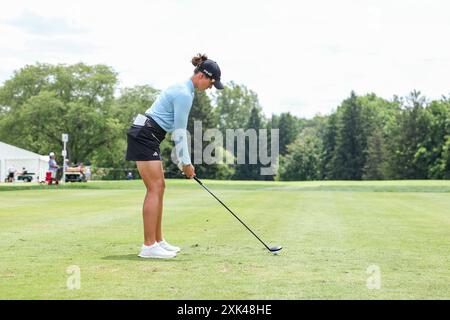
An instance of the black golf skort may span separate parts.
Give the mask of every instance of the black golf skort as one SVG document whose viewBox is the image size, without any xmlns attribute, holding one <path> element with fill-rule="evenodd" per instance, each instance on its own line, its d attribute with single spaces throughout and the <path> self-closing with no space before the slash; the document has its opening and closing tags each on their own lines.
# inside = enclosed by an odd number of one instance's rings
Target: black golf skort
<svg viewBox="0 0 450 320">
<path fill-rule="evenodd" d="M 132 125 L 127 132 L 127 145 L 126 160 L 131 161 L 149 161 L 162 160 L 160 153 L 160 144 L 164 139 L 166 135 L 166 131 L 159 126 L 151 117 L 148 116 L 144 126 Z"/>
</svg>

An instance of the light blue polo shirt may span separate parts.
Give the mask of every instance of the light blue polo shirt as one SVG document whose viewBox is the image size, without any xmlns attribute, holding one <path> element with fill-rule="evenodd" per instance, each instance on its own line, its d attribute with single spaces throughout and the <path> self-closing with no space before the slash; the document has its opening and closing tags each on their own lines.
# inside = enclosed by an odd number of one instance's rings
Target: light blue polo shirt
<svg viewBox="0 0 450 320">
<path fill-rule="evenodd" d="M 184 165 L 190 164 L 191 161 L 188 149 L 186 130 L 187 126 L 189 113 L 191 108 L 194 97 L 194 86 L 190 78 L 188 81 L 170 86 L 170 87 L 160 93 L 158 97 L 152 105 L 145 113 L 150 116 L 167 132 L 174 132 L 173 137 L 175 143 L 177 154 Z"/>
</svg>

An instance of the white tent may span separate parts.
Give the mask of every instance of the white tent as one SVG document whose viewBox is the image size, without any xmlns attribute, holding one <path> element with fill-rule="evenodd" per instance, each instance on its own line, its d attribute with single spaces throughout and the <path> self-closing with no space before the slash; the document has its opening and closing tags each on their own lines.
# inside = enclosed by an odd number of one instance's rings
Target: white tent
<svg viewBox="0 0 450 320">
<path fill-rule="evenodd" d="M 8 169 L 13 166 L 16 171 L 22 171 L 22 168 L 25 167 L 28 173 L 34 173 L 33 177 L 33 181 L 40 181 L 45 180 L 45 176 L 48 166 L 49 156 L 43 156 L 36 153 L 7 144 L 0 141 L 0 181 L 4 182 L 6 177 L 8 176 Z"/>
</svg>

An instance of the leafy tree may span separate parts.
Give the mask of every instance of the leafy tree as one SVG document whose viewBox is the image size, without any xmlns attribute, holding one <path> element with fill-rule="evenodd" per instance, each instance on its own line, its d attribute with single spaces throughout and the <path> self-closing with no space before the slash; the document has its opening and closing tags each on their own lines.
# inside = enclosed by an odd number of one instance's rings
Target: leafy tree
<svg viewBox="0 0 450 320">
<path fill-rule="evenodd" d="M 72 102 L 81 102 L 93 108 L 97 108 L 97 112 L 102 112 L 102 106 L 109 104 L 114 100 L 114 92 L 117 81 L 117 74 L 110 67 L 103 65 L 95 65 L 91 66 L 81 63 L 73 65 L 63 65 L 65 64 L 54 65 L 37 63 L 36 65 L 28 65 L 18 71 L 15 71 L 12 79 L 7 80 L 4 85 L 0 90 L 0 105 L 7 106 L 13 111 L 21 106 L 30 98 L 37 95 L 42 91 L 52 92 L 62 102 L 66 104 Z"/>
<path fill-rule="evenodd" d="M 226 143 L 225 139 L 226 135 L 226 129 L 234 129 L 232 130 L 242 129 L 246 130 L 250 128 L 255 129 L 259 135 L 259 129 L 265 127 L 265 120 L 262 114 L 262 109 L 259 103 L 256 93 L 244 86 L 231 82 L 225 89 L 220 91 L 215 97 L 216 106 L 214 110 L 217 114 L 218 126 L 223 134 L 225 147 Z M 248 167 L 248 156 L 249 145 L 246 143 L 246 165 L 237 165 L 234 178 L 237 179 L 247 179 L 260 178 L 259 172 L 256 176 L 256 164 L 252 168 Z M 234 142 L 234 150 L 237 151 L 237 141 Z"/>
<path fill-rule="evenodd" d="M 61 150 L 61 133 L 69 133 L 69 141 L 67 145 L 68 157 L 74 163 L 82 162 L 89 158 L 99 148 L 111 148 L 114 142 L 119 136 L 120 125 L 116 119 L 104 117 L 84 104 L 75 102 L 65 105 L 50 92 L 41 92 L 39 95 L 32 97 L 20 108 L 21 112 L 16 115 L 9 115 L 3 122 L 2 129 L 11 129 L 13 134 L 10 138 L 12 144 L 29 149 L 41 154 L 45 154 L 52 150 Z"/>
<path fill-rule="evenodd" d="M 421 143 L 421 146 L 425 148 L 427 152 L 428 164 L 428 178 L 441 179 L 448 175 L 443 164 L 445 163 L 444 149 L 446 144 L 446 141 L 450 135 L 450 101 L 444 97 L 439 101 L 432 101 L 426 110 L 429 114 L 431 119 L 430 120 L 429 132 L 425 141 Z"/>
<path fill-rule="evenodd" d="M 437 164 L 439 167 L 440 177 L 443 179 L 450 179 L 450 136 L 449 134 L 446 138 L 444 145 L 442 148 L 442 153 L 440 159 L 439 159 Z"/>
<path fill-rule="evenodd" d="M 219 129 L 225 134 L 225 129 L 241 129 L 246 125 L 251 114 L 251 109 L 256 108 L 260 111 L 262 111 L 258 100 L 257 94 L 243 85 L 238 85 L 232 82 L 223 89 L 219 91 L 215 97 L 216 106 L 215 110 L 217 114 Z"/>
<path fill-rule="evenodd" d="M 27 66 L 15 73 L 12 79 L 6 81 L 4 86 L 0 87 L 0 103 L 3 107 L 3 115 L 0 121 L 0 139 L 8 143 L 43 154 L 62 149 L 61 133 L 69 133 L 68 153 L 72 162 L 79 162 L 91 157 L 98 148 L 108 146 L 118 137 L 119 121 L 111 116 L 111 105 L 114 99 L 113 93 L 117 82 L 116 73 L 109 67 L 102 65 L 89 66 L 82 64 L 68 66 L 60 65 L 37 64 L 33 66 Z"/>
<path fill-rule="evenodd" d="M 245 164 L 238 164 L 236 167 L 236 172 L 234 178 L 242 180 L 248 179 L 249 180 L 260 180 L 265 178 L 260 173 L 261 165 L 259 162 L 258 149 L 259 151 L 259 130 L 265 127 L 264 120 L 259 107 L 252 108 L 250 117 L 245 127 L 246 130 L 250 129 L 255 130 L 257 139 L 254 148 L 258 154 L 254 155 L 258 163 L 254 164 L 251 164 L 251 145 L 250 147 L 251 141 L 245 142 Z"/>
<path fill-rule="evenodd" d="M 51 76 L 54 71 L 55 67 L 51 65 L 39 63 L 35 65 L 27 65 L 18 71 L 14 71 L 13 76 L 11 79 L 5 81 L 4 85 L 0 89 L 0 104 L 5 113 L 13 111 L 21 106 L 30 98 L 39 94 L 41 90 L 53 91 L 50 88 L 55 84 L 56 80 L 54 76 Z"/>
<path fill-rule="evenodd" d="M 391 165 L 391 172 L 395 174 L 394 178 L 403 179 L 425 179 L 429 175 L 427 174 L 429 162 L 427 158 L 427 147 L 425 146 L 431 123 L 431 119 L 425 110 L 426 104 L 426 100 L 419 91 L 413 91 L 407 98 L 404 104 L 401 112 L 397 117 L 397 126 L 391 132 L 390 141 L 391 139 L 390 152 L 392 153 L 390 167 Z"/>
<path fill-rule="evenodd" d="M 61 150 L 61 134 L 65 132 L 62 129 L 65 112 L 64 104 L 56 98 L 54 93 L 46 92 L 40 92 L 39 94 L 30 98 L 21 107 L 17 106 L 6 114 L 2 119 L 0 125 L 0 139 L 8 143 L 42 154 L 48 154 L 50 151 Z"/>
<path fill-rule="evenodd" d="M 365 165 L 363 171 L 363 179 L 368 180 L 382 180 L 386 178 L 386 168 L 387 164 L 386 159 L 386 152 L 385 141 L 382 130 L 380 128 L 376 128 L 373 132 L 368 141 L 367 157 Z"/>
<path fill-rule="evenodd" d="M 404 98 L 395 96 L 389 102 L 373 93 L 358 97 L 353 91 L 330 116 L 316 116 L 311 119 L 298 118 L 288 112 L 272 116 L 268 121 L 264 118 L 257 94 L 243 85 L 231 82 L 225 89 L 210 97 L 204 92 L 196 92 L 187 127 L 194 139 L 194 121 L 202 121 L 202 138 L 207 129 L 218 128 L 226 138 L 226 129 L 255 129 L 258 137 L 260 128 L 267 128 L 269 141 L 271 137 L 270 129 L 279 129 L 280 158 L 278 179 L 287 180 L 345 179 L 450 179 L 450 99 L 446 97 L 430 102 L 416 90 Z M 125 161 L 126 132 L 134 116 L 147 110 L 153 103 L 159 91 L 147 85 L 122 89 L 116 99 L 117 74 L 112 68 L 104 65 L 88 65 L 81 63 L 70 65 L 56 65 L 37 63 L 15 71 L 12 77 L 0 86 L 0 140 L 44 155 L 52 150 L 59 155 L 62 148 L 61 133 L 69 133 L 68 147 L 69 157 L 72 162 L 91 162 L 106 179 L 124 179 L 127 168 L 136 174 L 135 163 Z M 245 144 L 246 163 L 242 165 L 212 164 L 196 164 L 197 174 L 204 178 L 267 179 L 274 178 L 260 175 L 261 163 L 249 165 L 252 147 L 247 140 Z M 178 168 L 170 161 L 173 143 L 169 134 L 161 146 L 166 177 L 180 177 Z M 235 160 L 228 150 L 218 147 L 214 150 L 221 156 L 227 155 Z M 202 152 L 211 145 L 211 141 L 200 141 Z M 193 161 L 197 158 L 191 153 Z"/>
<path fill-rule="evenodd" d="M 329 116 L 325 125 L 325 130 L 323 138 L 323 151 L 322 158 L 321 179 L 332 179 L 334 174 L 333 160 L 335 156 L 336 143 L 336 139 L 338 130 L 338 113 L 334 112 Z"/>
<path fill-rule="evenodd" d="M 365 152 L 367 143 L 367 139 L 365 135 L 362 108 L 358 101 L 355 93 L 351 91 L 351 96 L 342 103 L 342 116 L 339 121 L 338 128 L 335 153 L 333 161 L 333 179 L 356 180 L 360 180 L 362 176 L 363 167 L 365 163 Z"/>
<path fill-rule="evenodd" d="M 287 146 L 295 141 L 300 131 L 299 120 L 298 118 L 290 114 L 290 112 L 285 113 L 281 113 L 278 119 L 278 124 L 277 128 L 279 129 L 279 137 L 280 155 L 285 155 L 287 152 Z"/>
<path fill-rule="evenodd" d="M 288 146 L 288 153 L 284 156 L 280 156 L 279 175 L 279 179 L 288 181 L 303 180 L 317 180 L 321 178 L 321 171 L 322 141 L 318 136 L 316 128 L 305 128 L 296 141 Z"/>
</svg>

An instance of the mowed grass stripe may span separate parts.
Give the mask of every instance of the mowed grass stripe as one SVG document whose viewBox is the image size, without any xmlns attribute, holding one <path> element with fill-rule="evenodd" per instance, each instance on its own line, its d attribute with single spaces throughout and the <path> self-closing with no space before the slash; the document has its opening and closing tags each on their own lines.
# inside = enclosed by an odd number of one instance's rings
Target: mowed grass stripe
<svg viewBox="0 0 450 320">
<path fill-rule="evenodd" d="M 169 240 L 184 247 L 177 259 L 169 261 L 141 260 L 136 255 L 142 240 L 141 206 L 145 190 L 134 185 L 129 189 L 114 190 L 109 183 L 108 189 L 86 190 L 63 190 L 4 192 L 11 206 L 0 209 L 0 298 L 59 299 L 283 299 L 348 298 L 352 299 L 405 298 L 449 298 L 448 267 L 449 193 L 394 193 L 335 191 L 273 190 L 270 183 L 207 182 L 208 187 L 269 244 L 283 244 L 283 253 L 278 256 L 267 254 L 263 246 L 210 195 L 192 181 L 168 181 L 165 200 L 165 231 Z M 368 290 L 366 268 L 373 263 L 381 267 L 381 290 Z M 66 269 L 69 265 L 78 265 L 81 269 L 81 290 L 68 290 Z M 40 206 L 50 200 L 50 206 Z M 61 205 L 69 211 L 60 211 Z"/>
</svg>

